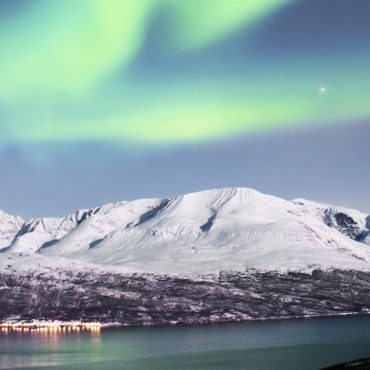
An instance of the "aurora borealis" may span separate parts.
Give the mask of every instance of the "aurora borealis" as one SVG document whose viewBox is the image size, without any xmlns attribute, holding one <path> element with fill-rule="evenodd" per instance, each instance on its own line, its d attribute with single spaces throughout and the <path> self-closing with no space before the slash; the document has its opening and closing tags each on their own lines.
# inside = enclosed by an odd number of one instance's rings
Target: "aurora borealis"
<svg viewBox="0 0 370 370">
<path fill-rule="evenodd" d="M 84 176 L 63 158 L 66 152 L 73 152 L 75 157 L 97 155 L 98 148 L 114 146 L 113 155 L 110 149 L 101 153 L 101 166 L 112 161 L 111 155 L 130 161 L 134 155 L 142 158 L 186 146 L 213 145 L 213 141 L 286 132 L 290 130 L 332 128 L 365 121 L 370 117 L 370 2 L 364 0 L 197 0 L 0 0 L 0 147 L 5 164 L 9 152 L 18 152 L 28 164 L 41 171 L 44 166 L 60 166 L 52 161 L 55 156 L 68 168 L 68 176 Z M 13 181 L 18 182 L 22 176 L 20 165 Z M 91 165 L 86 162 L 80 166 L 85 169 Z"/>
<path fill-rule="evenodd" d="M 325 0 L 322 7 L 318 1 L 270 0 L 203 0 L 139 0 L 135 1 L 115 0 L 23 0 L 2 0 L 1 4 L 0 43 L 0 100 L 2 115 L 2 141 L 24 142 L 66 140 L 142 140 L 155 143 L 201 140 L 265 129 L 318 122 L 327 123 L 367 117 L 370 113 L 368 84 L 370 53 L 365 31 L 370 32 L 370 26 L 353 23 L 352 36 L 347 34 L 347 38 L 335 37 L 336 32 L 343 33 L 342 22 L 351 22 L 366 10 L 370 16 L 370 6 L 364 1 L 357 1 L 346 15 L 333 8 L 345 3 L 341 0 Z M 306 45 L 316 44 L 319 48 L 315 54 L 306 49 Z M 307 3 L 316 4 L 316 11 L 307 12 Z M 323 7 L 330 11 L 324 17 L 320 12 Z M 363 37 L 363 44 L 356 38 Z"/>
</svg>

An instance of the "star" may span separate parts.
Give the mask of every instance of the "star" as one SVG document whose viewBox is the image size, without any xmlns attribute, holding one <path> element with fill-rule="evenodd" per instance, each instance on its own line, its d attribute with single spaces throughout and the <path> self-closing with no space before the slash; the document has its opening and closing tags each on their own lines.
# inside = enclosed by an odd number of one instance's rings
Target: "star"
<svg viewBox="0 0 370 370">
<path fill-rule="evenodd" d="M 326 94 L 327 92 L 327 88 L 325 86 L 321 86 L 319 89 L 319 93 L 322 94 Z"/>
</svg>

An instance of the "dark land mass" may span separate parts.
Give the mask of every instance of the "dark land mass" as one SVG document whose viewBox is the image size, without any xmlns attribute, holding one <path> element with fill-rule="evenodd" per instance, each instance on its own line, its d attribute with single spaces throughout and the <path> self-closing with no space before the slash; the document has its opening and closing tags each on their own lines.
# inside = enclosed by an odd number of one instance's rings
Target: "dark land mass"
<svg viewBox="0 0 370 370">
<path fill-rule="evenodd" d="M 350 369 L 359 370 L 369 370 L 370 368 L 370 358 L 365 358 L 367 359 L 360 359 L 350 362 L 338 365 L 336 365 L 322 369 L 323 370 L 346 370 L 344 369 L 352 370 Z"/>
<path fill-rule="evenodd" d="M 247 272 L 222 272 L 218 275 L 210 275 L 199 277 L 173 276 L 153 274 L 125 274 L 102 272 L 91 273 L 82 271 L 56 270 L 52 274 L 31 272 L 19 273 L 10 271 L 0 273 L 0 322 L 11 319 L 22 320 L 64 320 L 98 321 L 102 323 L 116 323 L 128 325 L 197 324 L 201 323 L 242 321 L 258 319 L 272 319 L 345 314 L 365 314 L 370 312 L 370 274 L 365 272 L 337 270 L 328 271 L 316 270 L 310 274 L 295 272 L 285 273 L 251 271 Z"/>
</svg>

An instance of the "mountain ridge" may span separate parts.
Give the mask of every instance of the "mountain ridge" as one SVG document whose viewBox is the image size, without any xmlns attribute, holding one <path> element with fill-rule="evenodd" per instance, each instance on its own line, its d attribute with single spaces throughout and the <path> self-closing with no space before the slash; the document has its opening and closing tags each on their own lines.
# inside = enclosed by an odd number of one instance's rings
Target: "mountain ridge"
<svg viewBox="0 0 370 370">
<path fill-rule="evenodd" d="M 355 210 L 302 199 L 288 201 L 278 197 L 263 194 L 253 189 L 232 187 L 202 191 L 169 198 L 156 198 L 110 203 L 95 208 L 78 210 L 63 218 L 41 218 L 24 221 L 19 217 L 0 212 L 0 250 L 2 255 L 31 254 L 37 253 L 49 258 L 58 257 L 105 266 L 115 266 L 149 272 L 168 273 L 205 273 L 231 269 L 240 270 L 255 268 L 270 270 L 298 269 L 303 270 L 318 268 L 344 267 L 366 270 L 370 265 L 369 236 L 370 216 Z"/>
</svg>

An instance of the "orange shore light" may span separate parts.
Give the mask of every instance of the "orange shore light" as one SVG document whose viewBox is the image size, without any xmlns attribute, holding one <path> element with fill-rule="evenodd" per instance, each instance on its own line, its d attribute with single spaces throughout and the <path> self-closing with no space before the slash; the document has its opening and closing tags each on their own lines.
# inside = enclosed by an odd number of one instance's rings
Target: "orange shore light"
<svg viewBox="0 0 370 370">
<path fill-rule="evenodd" d="M 101 323 L 97 322 L 83 322 L 73 321 L 69 322 L 57 321 L 45 321 L 15 322 L 0 322 L 0 331 L 5 333 L 9 331 L 23 331 L 52 332 L 81 331 L 85 330 L 95 332 L 100 331 Z"/>
</svg>

